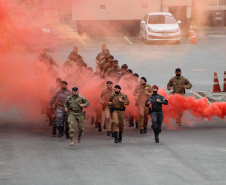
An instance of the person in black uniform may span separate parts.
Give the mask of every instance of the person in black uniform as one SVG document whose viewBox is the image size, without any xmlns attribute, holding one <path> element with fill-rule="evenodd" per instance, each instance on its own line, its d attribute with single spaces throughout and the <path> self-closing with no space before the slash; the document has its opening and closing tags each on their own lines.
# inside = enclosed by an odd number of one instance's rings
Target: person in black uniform
<svg viewBox="0 0 226 185">
<path fill-rule="evenodd" d="M 159 143 L 159 133 L 161 133 L 161 129 L 163 118 L 162 104 L 166 105 L 168 104 L 168 100 L 166 100 L 163 96 L 158 94 L 158 87 L 159 86 L 155 85 L 151 88 L 153 89 L 153 93 L 148 99 L 145 104 L 146 108 L 147 106 L 148 108 L 151 103 L 151 110 L 152 124 L 152 128 L 154 132 L 155 136 L 155 142 L 158 143 Z"/>
</svg>

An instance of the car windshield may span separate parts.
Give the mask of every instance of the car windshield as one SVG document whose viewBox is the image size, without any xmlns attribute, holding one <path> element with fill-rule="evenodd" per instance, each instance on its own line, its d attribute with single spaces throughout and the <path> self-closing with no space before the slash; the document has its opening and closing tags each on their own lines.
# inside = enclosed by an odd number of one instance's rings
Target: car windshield
<svg viewBox="0 0 226 185">
<path fill-rule="evenodd" d="M 149 17 L 148 24 L 176 24 L 176 21 L 174 17 L 173 16 L 161 15 L 150 15 Z"/>
</svg>

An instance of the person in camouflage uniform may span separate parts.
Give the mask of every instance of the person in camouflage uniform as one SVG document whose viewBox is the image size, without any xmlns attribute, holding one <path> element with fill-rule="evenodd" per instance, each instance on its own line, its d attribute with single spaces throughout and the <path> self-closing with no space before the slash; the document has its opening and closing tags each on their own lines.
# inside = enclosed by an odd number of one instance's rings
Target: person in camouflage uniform
<svg viewBox="0 0 226 185">
<path fill-rule="evenodd" d="M 58 138 L 64 137 L 63 136 L 64 124 L 65 122 L 65 130 L 66 138 L 69 139 L 69 135 L 68 131 L 69 131 L 68 117 L 68 113 L 64 111 L 64 104 L 66 99 L 70 94 L 71 96 L 71 91 L 67 89 L 67 85 L 68 85 L 66 81 L 62 81 L 61 84 L 61 89 L 57 91 L 53 97 L 52 98 L 50 103 L 49 104 L 49 109 L 51 109 L 53 104 L 57 101 L 56 116 L 56 124 L 59 130 L 59 133 Z"/>
<path fill-rule="evenodd" d="M 83 57 L 82 56 L 78 54 L 78 47 L 75 46 L 73 49 L 73 50 L 69 55 L 66 61 L 64 62 L 63 67 L 63 71 L 69 73 L 70 75 L 74 73 L 75 73 L 75 72 L 77 69 L 77 64 L 78 66 L 80 62 L 83 61 Z"/>
<path fill-rule="evenodd" d="M 90 104 L 88 100 L 83 96 L 78 93 L 78 89 L 77 87 L 73 87 L 72 90 L 73 95 L 68 96 L 64 104 L 65 111 L 69 112 L 68 123 L 69 121 L 69 136 L 71 140 L 70 146 L 71 145 L 72 147 L 75 143 L 74 134 L 75 134 L 74 125 L 75 127 L 75 123 L 77 120 L 79 130 L 78 131 L 78 143 L 82 142 L 81 141 L 81 137 L 83 134 L 84 130 L 84 126 L 85 112 L 83 111 L 83 107 L 87 108 L 89 105 Z"/>
<path fill-rule="evenodd" d="M 138 125 L 140 130 L 140 134 L 147 133 L 148 119 L 148 110 L 149 110 L 145 105 L 146 101 L 148 98 L 148 97 L 152 95 L 152 87 L 150 85 L 146 84 L 147 81 L 145 77 L 141 77 L 140 81 L 140 85 L 139 86 L 138 84 L 134 90 L 133 94 L 136 98 L 136 106 L 138 106 L 139 115 L 138 120 Z"/>
<path fill-rule="evenodd" d="M 47 65 L 49 69 L 47 70 L 52 71 L 54 70 L 54 66 L 56 66 L 58 68 L 61 66 L 56 62 L 55 61 L 51 56 L 47 54 L 47 49 L 45 48 L 43 49 L 42 49 L 38 58 L 39 61 L 46 64 Z"/>
<path fill-rule="evenodd" d="M 73 49 L 73 51 L 69 54 L 68 59 L 69 60 L 77 61 L 78 57 L 80 58 L 78 59 L 83 59 L 83 57 L 82 56 L 78 54 L 78 48 L 76 45 Z"/>
<path fill-rule="evenodd" d="M 102 74 L 102 77 L 105 77 L 105 74 L 109 69 L 113 67 L 114 57 L 113 56 L 109 56 L 108 61 L 104 66 L 103 69 L 101 76 Z"/>
<path fill-rule="evenodd" d="M 96 59 L 96 63 L 99 64 L 100 59 L 103 55 L 104 57 L 104 50 L 108 49 L 107 48 L 106 44 L 102 44 L 101 49 L 103 50 L 101 52 L 97 54 Z"/>
<path fill-rule="evenodd" d="M 101 93 L 100 97 L 100 101 L 103 107 L 103 109 L 105 116 L 105 125 L 107 133 L 107 136 L 110 136 L 111 134 L 110 116 L 110 110 L 108 104 L 109 99 L 112 93 L 114 92 L 113 87 L 113 83 L 111 81 L 107 81 L 107 89 L 104 89 Z M 101 127 L 101 124 L 98 126 Z"/>
<path fill-rule="evenodd" d="M 55 109 L 57 104 L 54 104 L 50 109 L 48 108 L 46 112 L 47 115 L 49 119 L 49 126 L 52 126 L 52 128 L 53 126 L 52 135 L 56 135 L 56 124 L 55 113 Z M 61 88 L 61 84 L 62 80 L 61 78 L 57 78 L 56 81 L 56 85 L 52 87 L 51 86 L 50 93 L 50 97 L 53 97 L 55 95 L 56 91 L 60 89 Z"/>
<path fill-rule="evenodd" d="M 179 68 L 178 67 L 175 71 L 176 76 L 175 76 L 169 80 L 168 84 L 167 85 L 167 89 L 170 91 L 173 87 L 173 91 L 172 94 L 176 94 L 185 95 L 185 89 L 191 89 L 192 85 L 187 78 L 183 77 L 181 74 L 181 69 Z M 181 115 L 179 112 L 178 117 L 176 120 L 176 123 L 180 126 L 182 125 L 181 122 L 182 113 Z"/>
<path fill-rule="evenodd" d="M 122 133 L 124 132 L 124 128 L 125 110 L 125 105 L 129 105 L 129 101 L 127 95 L 121 92 L 121 88 L 119 85 L 115 85 L 114 90 L 115 91 L 110 97 L 108 104 L 110 107 L 111 112 L 112 114 L 112 118 L 113 130 L 115 139 L 114 141 L 115 143 L 122 142 Z M 118 135 L 119 132 L 119 137 Z"/>
<path fill-rule="evenodd" d="M 100 58 L 100 61 L 98 65 L 99 69 L 99 71 L 102 75 L 102 72 L 104 68 L 104 67 L 108 62 L 109 57 L 113 55 L 110 54 L 110 52 L 107 48 L 104 52 L 104 56 Z"/>
<path fill-rule="evenodd" d="M 117 77 L 119 72 L 120 72 L 120 69 L 118 65 L 118 60 L 114 60 L 113 63 L 113 67 L 112 67 L 105 73 L 105 77 L 110 78 L 116 78 Z"/>
</svg>

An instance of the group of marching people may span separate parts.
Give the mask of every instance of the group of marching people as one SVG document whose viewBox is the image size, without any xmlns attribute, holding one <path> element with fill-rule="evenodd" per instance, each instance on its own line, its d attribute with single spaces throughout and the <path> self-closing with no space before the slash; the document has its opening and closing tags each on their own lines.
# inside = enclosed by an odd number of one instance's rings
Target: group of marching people
<svg viewBox="0 0 226 185">
<path fill-rule="evenodd" d="M 64 74 L 64 81 L 60 78 L 56 78 L 56 85 L 51 90 L 51 101 L 49 102 L 48 109 L 42 109 L 42 113 L 46 112 L 46 117 L 49 121 L 49 125 L 53 127 L 52 135 L 56 135 L 56 130 L 59 129 L 59 138 L 63 137 L 64 132 L 67 139 L 71 139 L 71 147 L 76 143 L 74 138 L 75 132 L 74 128 L 76 121 L 78 124 L 78 143 L 81 143 L 81 138 L 84 132 L 84 120 L 90 118 L 90 123 L 95 125 L 98 129 L 98 132 L 102 132 L 102 128 L 106 129 L 107 136 L 113 136 L 115 144 L 122 142 L 122 137 L 124 130 L 124 123 L 125 119 L 129 121 L 129 127 L 137 126 L 136 127 L 141 135 L 147 133 L 149 115 L 151 115 L 152 121 L 152 127 L 155 137 L 155 142 L 159 143 L 159 133 L 161 133 L 161 128 L 163 117 L 162 105 L 167 105 L 168 102 L 162 95 L 158 94 L 158 85 L 148 85 L 146 77 L 139 78 L 138 74 L 129 69 L 127 64 L 124 64 L 119 67 L 119 63 L 110 52 L 107 48 L 106 44 L 101 45 L 102 50 L 96 57 L 96 73 L 92 68 L 87 66 L 82 56 L 78 54 L 78 48 L 75 46 L 62 67 Z M 181 75 L 181 69 L 177 68 L 175 71 L 176 76 L 170 79 L 167 85 L 168 90 L 174 89 L 172 93 L 184 95 L 186 90 L 192 87 L 191 83 L 187 79 Z M 45 52 L 46 57 L 42 52 L 42 57 L 54 66 L 59 67 L 59 65 Z M 176 122 L 181 126 L 181 119 L 182 115 L 178 115 Z M 101 119 L 104 112 L 104 121 Z M 72 87 L 68 89 L 68 84 Z M 85 112 L 83 108 L 87 108 Z"/>
</svg>

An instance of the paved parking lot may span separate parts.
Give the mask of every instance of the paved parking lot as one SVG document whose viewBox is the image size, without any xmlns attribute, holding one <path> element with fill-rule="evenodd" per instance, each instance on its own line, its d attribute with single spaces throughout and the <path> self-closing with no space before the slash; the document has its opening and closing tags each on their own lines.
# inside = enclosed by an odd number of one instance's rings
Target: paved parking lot
<svg viewBox="0 0 226 185">
<path fill-rule="evenodd" d="M 9 112 L 0 112 L 0 185 L 21 185 L 28 184 L 41 185 L 74 184 L 78 185 L 135 184 L 144 185 L 171 184 L 224 185 L 226 181 L 225 173 L 226 169 L 226 141 L 226 121 L 215 117 L 211 123 L 203 119 L 197 120 L 187 113 L 185 115 L 190 124 L 183 123 L 182 127 L 178 128 L 174 122 L 168 128 L 164 125 L 159 144 L 154 143 L 154 137 L 149 124 L 147 134 L 141 136 L 135 128 L 129 128 L 127 122 L 122 144 L 114 144 L 112 137 L 107 137 L 105 132 L 98 133 L 95 128 L 86 121 L 85 134 L 80 144 L 70 147 L 69 141 L 64 138 L 60 139 L 51 136 L 51 129 L 44 120 L 37 112 L 38 119 L 34 120 L 24 116 L 23 110 L 12 108 Z M 77 45 L 80 53 L 88 65 L 94 67 L 96 54 L 100 51 L 100 45 L 105 42 L 112 53 L 120 64 L 127 63 L 130 68 L 141 76 L 146 76 L 149 84 L 156 84 L 160 87 L 166 87 L 167 82 L 174 74 L 175 68 L 180 67 L 184 76 L 188 78 L 193 85 L 192 92 L 211 91 L 213 82 L 213 73 L 217 72 L 221 85 L 223 81 L 223 74 L 226 69 L 226 54 L 225 50 L 226 34 L 225 31 L 219 36 L 202 35 L 197 38 L 197 44 L 190 44 L 188 39 L 184 38 L 180 45 L 170 44 L 159 44 L 147 45 L 136 37 L 120 37 L 96 38 L 83 37 L 79 39 L 62 41 L 57 47 L 51 48 L 50 54 L 62 65 L 73 46 Z M 193 95 L 189 90 L 187 95 Z"/>
</svg>

